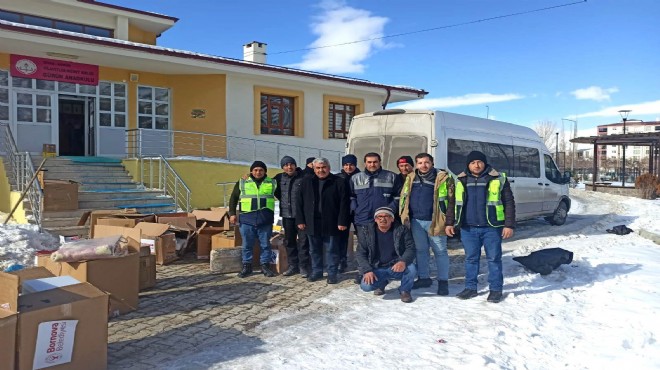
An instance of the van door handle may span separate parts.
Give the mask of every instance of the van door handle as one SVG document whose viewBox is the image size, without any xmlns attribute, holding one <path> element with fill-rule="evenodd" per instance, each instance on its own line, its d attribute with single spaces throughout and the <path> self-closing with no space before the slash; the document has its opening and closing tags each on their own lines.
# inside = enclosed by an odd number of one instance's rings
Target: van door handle
<svg viewBox="0 0 660 370">
<path fill-rule="evenodd" d="M 515 183 L 515 180 L 511 179 L 509 179 L 510 184 L 511 183 Z"/>
<path fill-rule="evenodd" d="M 546 182 L 545 186 L 549 186 L 551 184 L 547 183 Z"/>
<path fill-rule="evenodd" d="M 537 184 L 543 186 L 543 183 L 540 182 Z"/>
</svg>

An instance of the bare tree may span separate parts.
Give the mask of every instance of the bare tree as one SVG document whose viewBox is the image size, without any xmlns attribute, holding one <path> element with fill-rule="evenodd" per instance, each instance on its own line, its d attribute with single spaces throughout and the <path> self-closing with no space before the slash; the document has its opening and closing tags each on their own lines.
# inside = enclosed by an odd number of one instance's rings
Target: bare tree
<svg viewBox="0 0 660 370">
<path fill-rule="evenodd" d="M 552 152 L 555 147 L 557 138 L 556 135 L 557 130 L 557 126 L 555 122 L 550 121 L 546 120 L 547 121 L 540 121 L 535 125 L 534 130 L 540 137 L 548 149 Z"/>
</svg>

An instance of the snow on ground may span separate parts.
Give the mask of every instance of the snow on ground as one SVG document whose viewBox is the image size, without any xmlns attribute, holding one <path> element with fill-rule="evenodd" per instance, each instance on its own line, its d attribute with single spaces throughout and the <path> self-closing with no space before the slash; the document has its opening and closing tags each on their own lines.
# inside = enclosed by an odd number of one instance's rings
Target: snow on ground
<svg viewBox="0 0 660 370">
<path fill-rule="evenodd" d="M 498 304 L 486 303 L 487 288 L 484 261 L 480 281 L 480 296 L 463 302 L 452 296 L 463 289 L 462 268 L 458 266 L 450 284 L 450 297 L 435 296 L 435 287 L 412 291 L 415 301 L 410 304 L 400 303 L 397 290 L 398 282 L 391 283 L 383 297 L 361 292 L 357 286 L 339 288 L 315 302 L 307 310 L 281 312 L 255 328 L 256 336 L 232 342 L 209 342 L 208 346 L 162 367 L 173 369 L 269 369 L 408 368 L 431 369 L 592 369 L 613 368 L 660 369 L 660 246 L 635 234 L 621 236 L 605 233 L 612 226 L 624 224 L 636 231 L 642 229 L 659 231 L 660 200 L 652 201 L 574 189 L 570 191 L 573 203 L 566 225 L 550 226 L 542 220 L 534 220 L 519 224 L 513 239 L 504 243 L 505 299 Z M 50 248 L 57 240 L 36 232 L 33 227 L 11 225 L 0 228 L 0 267 L 12 260 L 30 265 L 35 250 Z M 511 258 L 553 246 L 574 251 L 574 261 L 545 276 L 529 272 Z"/>
<path fill-rule="evenodd" d="M 329 295 L 318 300 L 314 309 L 282 312 L 256 327 L 257 337 L 231 343 L 211 343 L 196 354 L 183 357 L 167 368 L 292 369 L 381 368 L 460 369 L 544 369 L 557 368 L 580 369 L 624 368 L 645 369 L 660 368 L 660 246 L 635 234 L 619 236 L 604 232 L 615 225 L 625 224 L 633 229 L 657 227 L 660 202 L 571 189 L 573 205 L 566 225 L 557 227 L 535 220 L 519 224 L 514 238 L 504 243 L 505 299 L 498 304 L 486 303 L 487 288 L 484 262 L 480 279 L 480 296 L 464 302 L 452 296 L 463 289 L 462 276 L 454 276 L 450 284 L 450 297 L 435 296 L 435 287 L 413 291 L 415 301 L 410 304 L 400 303 L 397 290 L 398 282 L 392 282 L 383 298 L 361 292 L 357 286 L 336 289 Z M 529 272 L 511 258 L 553 246 L 574 251 L 574 261 L 545 276 Z"/>
<path fill-rule="evenodd" d="M 21 225 L 12 222 L 0 227 L 0 272 L 13 264 L 19 264 L 25 266 L 33 266 L 35 253 L 41 250 L 55 250 L 60 246 L 59 238 L 46 233 L 39 233 L 38 229 L 36 225 Z M 0 212 L 0 216 L 4 221 L 6 214 Z"/>
</svg>

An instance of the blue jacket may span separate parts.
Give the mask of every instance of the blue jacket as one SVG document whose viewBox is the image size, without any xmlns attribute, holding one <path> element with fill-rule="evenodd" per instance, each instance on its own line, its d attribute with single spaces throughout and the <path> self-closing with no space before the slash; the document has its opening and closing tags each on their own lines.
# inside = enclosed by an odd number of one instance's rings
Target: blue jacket
<svg viewBox="0 0 660 370">
<path fill-rule="evenodd" d="M 372 173 L 366 170 L 351 177 L 350 187 L 351 195 L 351 209 L 354 213 L 354 221 L 356 225 L 366 225 L 374 222 L 374 213 L 377 208 L 384 207 L 390 207 L 397 214 L 400 189 L 400 186 L 396 180 L 396 174 L 390 171 L 382 169 Z"/>
</svg>

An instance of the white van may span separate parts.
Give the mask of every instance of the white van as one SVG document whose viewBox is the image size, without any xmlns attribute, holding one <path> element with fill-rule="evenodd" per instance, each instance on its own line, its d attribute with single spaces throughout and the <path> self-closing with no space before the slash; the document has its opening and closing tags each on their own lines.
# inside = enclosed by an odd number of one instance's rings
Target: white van
<svg viewBox="0 0 660 370">
<path fill-rule="evenodd" d="M 509 123 L 440 111 L 428 111 L 389 109 L 355 116 L 350 126 L 346 152 L 356 155 L 360 161 L 367 152 L 381 153 L 383 167 L 397 173 L 396 160 L 403 155 L 415 156 L 423 151 L 434 156 L 436 168 L 450 169 L 455 175 L 466 170 L 466 158 L 469 152 L 476 150 L 483 152 L 492 166 L 499 171 L 505 173 L 510 182 L 516 204 L 516 219 L 521 220 L 544 216 L 553 225 L 563 225 L 572 204 L 568 194 L 569 173 L 561 174 L 548 150 L 536 132 L 530 128 Z"/>
</svg>

